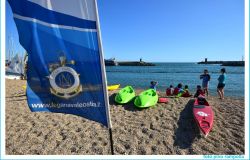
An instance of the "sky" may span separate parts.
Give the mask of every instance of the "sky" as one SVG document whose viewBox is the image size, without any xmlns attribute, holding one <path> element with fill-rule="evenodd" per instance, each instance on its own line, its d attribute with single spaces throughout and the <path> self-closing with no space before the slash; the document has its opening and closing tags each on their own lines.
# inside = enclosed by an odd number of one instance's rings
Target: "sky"
<svg viewBox="0 0 250 160">
<path fill-rule="evenodd" d="M 197 62 L 208 58 L 208 60 L 241 60 L 244 53 L 244 0 L 98 0 L 98 5 L 104 53 L 104 58 L 115 58 L 118 60 L 139 60 L 141 57 L 144 61 L 153 62 Z M 7 2 L 6 9 L 6 42 L 7 54 L 10 42 L 9 37 L 13 37 L 14 44 L 16 52 L 23 53 L 24 51 L 19 44 L 16 28 L 12 16 L 11 10 Z"/>
<path fill-rule="evenodd" d="M 7 1 L 6 4 L 6 59 L 10 58 L 9 57 L 9 55 L 14 54 L 11 52 L 17 53 L 23 55 L 25 51 L 21 45 L 19 44 L 18 35 L 15 23 L 14 22 L 12 12 L 10 7 Z M 9 53 L 10 52 L 12 53 Z"/>
</svg>

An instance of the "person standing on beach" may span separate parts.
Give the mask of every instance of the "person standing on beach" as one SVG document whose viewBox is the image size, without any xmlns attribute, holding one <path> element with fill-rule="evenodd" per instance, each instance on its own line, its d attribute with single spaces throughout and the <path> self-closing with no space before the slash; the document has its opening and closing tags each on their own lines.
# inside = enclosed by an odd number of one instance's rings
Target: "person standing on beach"
<svg viewBox="0 0 250 160">
<path fill-rule="evenodd" d="M 208 97 L 209 92 L 208 94 L 208 89 L 210 78 L 211 78 L 209 74 L 207 69 L 205 69 L 204 72 L 204 74 L 200 75 L 200 79 L 202 79 L 202 84 L 204 95 L 205 93 Z"/>
<path fill-rule="evenodd" d="M 220 98 L 220 99 L 224 99 L 224 91 L 226 76 L 225 72 L 226 74 L 226 72 L 225 68 L 222 68 L 221 70 L 221 74 L 218 79 L 218 82 L 217 91 Z"/>
</svg>

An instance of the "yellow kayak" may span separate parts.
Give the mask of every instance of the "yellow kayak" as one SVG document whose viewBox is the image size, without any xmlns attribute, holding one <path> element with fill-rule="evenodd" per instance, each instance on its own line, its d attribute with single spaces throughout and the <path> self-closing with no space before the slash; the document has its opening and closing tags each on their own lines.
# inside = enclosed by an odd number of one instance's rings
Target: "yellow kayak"
<svg viewBox="0 0 250 160">
<path fill-rule="evenodd" d="M 120 84 L 116 84 L 118 85 L 112 85 L 107 87 L 109 91 L 112 91 L 118 89 L 120 86 Z"/>
<path fill-rule="evenodd" d="M 27 86 L 25 85 L 21 86 L 24 87 L 22 88 L 26 90 Z"/>
</svg>

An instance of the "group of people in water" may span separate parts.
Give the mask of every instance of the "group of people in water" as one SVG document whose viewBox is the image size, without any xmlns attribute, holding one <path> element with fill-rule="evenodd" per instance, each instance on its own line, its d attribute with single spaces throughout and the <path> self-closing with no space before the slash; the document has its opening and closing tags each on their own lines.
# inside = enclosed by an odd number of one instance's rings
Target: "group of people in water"
<svg viewBox="0 0 250 160">
<path fill-rule="evenodd" d="M 189 89 L 188 85 L 185 85 L 183 89 L 183 87 L 182 83 L 179 83 L 174 89 L 173 85 L 170 85 L 169 88 L 166 89 L 166 94 L 167 96 L 186 97 L 190 97 L 192 96 L 197 97 L 200 95 L 208 96 L 209 94 L 209 82 L 211 78 L 211 77 L 207 69 L 205 69 L 203 74 L 200 75 L 200 79 L 202 80 L 202 85 L 197 85 L 196 92 L 193 96 L 189 91 Z M 220 99 L 224 99 L 224 91 L 226 76 L 226 69 L 224 68 L 223 67 L 220 71 L 221 73 L 217 80 L 218 80 L 217 91 Z M 159 82 L 154 81 L 151 81 L 150 86 L 151 89 L 155 89 L 156 91 L 156 87 L 158 83 Z"/>
</svg>

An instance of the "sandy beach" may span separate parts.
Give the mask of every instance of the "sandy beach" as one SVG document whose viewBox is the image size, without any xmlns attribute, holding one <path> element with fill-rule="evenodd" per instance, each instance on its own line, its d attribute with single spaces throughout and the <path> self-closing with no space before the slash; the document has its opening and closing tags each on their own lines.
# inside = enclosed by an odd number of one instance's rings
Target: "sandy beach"
<svg viewBox="0 0 250 160">
<path fill-rule="evenodd" d="M 113 128 L 114 150 L 115 154 L 128 155 L 179 155 L 196 154 L 200 155 L 205 154 L 244 154 L 244 143 L 245 139 L 244 126 L 244 100 L 239 98 L 227 97 L 222 101 L 215 97 L 209 96 L 208 101 L 213 108 L 215 116 L 214 126 L 208 137 L 204 138 L 197 127 L 192 114 L 192 106 L 194 102 L 194 98 L 170 98 L 168 104 L 158 104 L 153 108 L 142 110 L 135 109 L 132 102 L 123 106 L 114 104 L 114 99 L 116 91 L 109 93 L 110 109 Z M 21 155 L 32 154 L 56 155 L 60 154 L 69 155 L 106 155 L 111 154 L 109 140 L 109 136 L 107 128 L 96 122 L 74 115 L 56 113 L 32 112 L 28 108 L 26 100 L 25 91 L 22 86 L 26 84 L 26 81 L 18 80 L 6 80 L 6 129 L 6 154 L 11 155 Z"/>
</svg>

